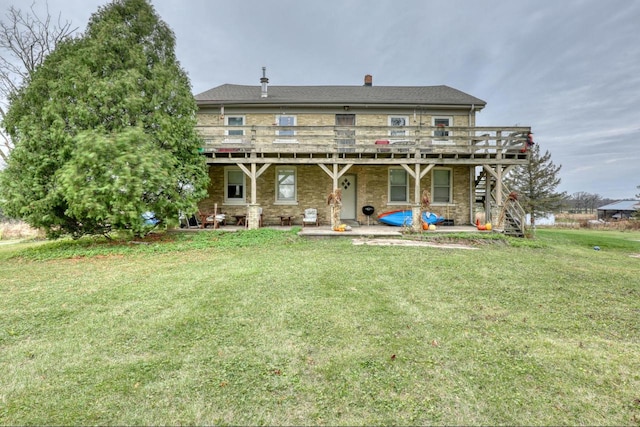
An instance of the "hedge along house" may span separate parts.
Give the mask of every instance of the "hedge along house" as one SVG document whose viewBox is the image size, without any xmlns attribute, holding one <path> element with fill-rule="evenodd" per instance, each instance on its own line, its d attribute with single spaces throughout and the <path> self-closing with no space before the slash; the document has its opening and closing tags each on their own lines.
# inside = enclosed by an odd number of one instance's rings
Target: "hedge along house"
<svg viewBox="0 0 640 427">
<path fill-rule="evenodd" d="M 512 166 L 527 163 L 526 140 L 529 127 L 475 127 L 476 115 L 487 104 L 482 100 L 447 86 L 406 87 L 402 86 L 374 86 L 370 75 L 365 76 L 363 86 L 269 86 L 264 67 L 260 87 L 226 84 L 196 95 L 198 108 L 198 129 L 204 140 L 202 152 L 207 158 L 210 178 L 209 197 L 199 203 L 202 211 L 212 211 L 215 204 L 229 215 L 247 215 L 248 228 L 258 228 L 261 216 L 264 224 L 280 223 L 282 217 L 291 217 L 294 223 L 301 223 L 304 208 L 317 208 L 321 223 L 330 224 L 331 218 L 328 196 L 336 189 L 342 189 L 341 223 L 375 223 L 376 214 L 392 210 L 412 209 L 414 228 L 418 229 L 423 189 L 431 195 L 429 210 L 448 219 L 450 224 L 474 224 L 477 211 L 484 212 L 487 220 L 502 221 L 505 229 L 514 227 L 520 230 L 524 222 L 524 214 L 515 200 L 509 198 L 501 179 Z M 369 218 L 365 214 L 364 206 L 373 207 L 375 214 Z"/>
</svg>

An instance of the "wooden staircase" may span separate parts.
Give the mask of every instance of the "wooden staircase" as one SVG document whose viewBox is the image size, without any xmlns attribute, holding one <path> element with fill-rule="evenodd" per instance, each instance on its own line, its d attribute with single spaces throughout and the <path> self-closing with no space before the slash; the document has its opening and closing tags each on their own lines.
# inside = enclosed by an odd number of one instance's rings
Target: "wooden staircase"
<svg viewBox="0 0 640 427">
<path fill-rule="evenodd" d="M 502 232 L 507 235 L 517 237 L 524 237 L 525 233 L 526 215 L 524 210 L 517 199 L 509 198 L 511 192 L 503 183 L 502 188 L 502 201 L 503 205 L 498 213 L 498 218 L 492 218 L 493 228 L 496 231 Z M 475 179 L 475 203 L 485 205 L 487 196 L 486 191 L 488 178 L 491 189 L 490 201 L 494 206 L 496 203 L 496 185 L 495 178 L 488 174 L 483 169 Z"/>
<path fill-rule="evenodd" d="M 498 230 L 502 229 L 504 234 L 516 237 L 524 237 L 525 233 L 526 215 L 524 210 L 517 199 L 513 199 L 509 198 L 510 191 L 503 186 L 503 195 L 502 193 L 503 206 L 498 218 L 497 225 Z"/>
</svg>

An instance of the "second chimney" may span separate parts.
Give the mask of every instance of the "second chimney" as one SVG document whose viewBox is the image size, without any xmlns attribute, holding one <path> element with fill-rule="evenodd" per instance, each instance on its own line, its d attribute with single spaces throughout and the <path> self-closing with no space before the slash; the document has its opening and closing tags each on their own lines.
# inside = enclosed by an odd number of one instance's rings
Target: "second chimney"
<svg viewBox="0 0 640 427">
<path fill-rule="evenodd" d="M 368 74 L 364 76 L 364 86 L 372 86 L 372 79 L 373 79 L 372 75 Z"/>
</svg>

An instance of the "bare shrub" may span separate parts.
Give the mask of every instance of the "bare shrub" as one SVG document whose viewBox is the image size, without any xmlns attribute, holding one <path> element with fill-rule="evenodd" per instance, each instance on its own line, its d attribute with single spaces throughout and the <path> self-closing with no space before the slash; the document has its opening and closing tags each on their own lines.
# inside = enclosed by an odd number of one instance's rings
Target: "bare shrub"
<svg viewBox="0 0 640 427">
<path fill-rule="evenodd" d="M 617 221 L 621 231 L 635 231 L 640 230 L 640 220 L 630 219 L 629 220 Z"/>
<path fill-rule="evenodd" d="M 559 213 L 555 215 L 556 222 L 576 222 L 593 220 L 597 219 L 595 214 L 577 214 L 563 213 Z"/>
<path fill-rule="evenodd" d="M 632 231 L 640 230 L 640 220 L 635 219 L 611 220 L 606 221 L 598 220 L 595 214 L 576 214 L 560 213 L 555 216 L 554 228 L 586 229 L 599 230 Z"/>
<path fill-rule="evenodd" d="M 20 239 L 27 238 L 34 238 L 43 237 L 43 233 L 40 231 L 31 227 L 27 224 L 23 222 L 19 221 L 6 221 L 0 223 L 0 240 Z"/>
</svg>

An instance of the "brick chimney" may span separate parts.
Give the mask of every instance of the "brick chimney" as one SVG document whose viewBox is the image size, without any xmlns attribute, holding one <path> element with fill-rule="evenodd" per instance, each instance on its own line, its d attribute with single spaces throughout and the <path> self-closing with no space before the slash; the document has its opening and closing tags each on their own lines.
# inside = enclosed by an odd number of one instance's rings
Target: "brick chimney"
<svg viewBox="0 0 640 427">
<path fill-rule="evenodd" d="M 372 82 L 373 78 L 372 75 L 368 74 L 364 76 L 364 86 L 372 86 Z"/>
</svg>

